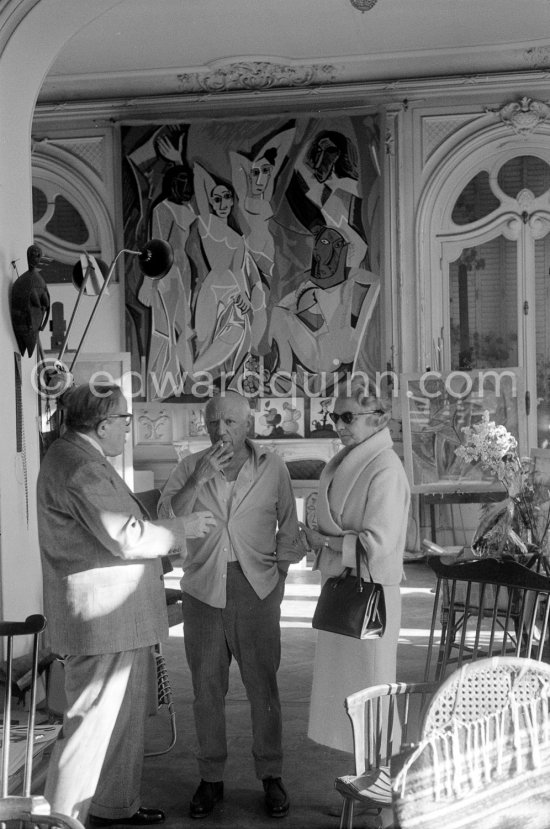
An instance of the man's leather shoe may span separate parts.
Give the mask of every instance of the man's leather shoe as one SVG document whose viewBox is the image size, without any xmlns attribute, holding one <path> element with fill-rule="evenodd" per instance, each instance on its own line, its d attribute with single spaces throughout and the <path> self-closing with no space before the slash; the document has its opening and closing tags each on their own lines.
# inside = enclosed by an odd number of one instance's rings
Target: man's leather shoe
<svg viewBox="0 0 550 829">
<path fill-rule="evenodd" d="M 289 811 L 290 803 L 288 795 L 280 777 L 275 778 L 267 778 L 262 781 L 265 793 L 265 805 L 267 813 L 270 817 L 279 818 L 285 817 Z"/>
<path fill-rule="evenodd" d="M 146 827 L 155 824 L 161 823 L 165 821 L 165 815 L 163 810 L 140 807 L 132 816 L 120 818 L 105 818 L 96 816 L 89 814 L 89 822 L 92 826 L 99 827 L 107 827 L 117 825 L 129 825 Z"/>
<path fill-rule="evenodd" d="M 190 803 L 189 813 L 191 818 L 201 818 L 205 817 L 213 811 L 215 804 L 223 800 L 224 792 L 224 786 L 223 781 L 210 782 L 202 780 L 199 785 Z"/>
</svg>

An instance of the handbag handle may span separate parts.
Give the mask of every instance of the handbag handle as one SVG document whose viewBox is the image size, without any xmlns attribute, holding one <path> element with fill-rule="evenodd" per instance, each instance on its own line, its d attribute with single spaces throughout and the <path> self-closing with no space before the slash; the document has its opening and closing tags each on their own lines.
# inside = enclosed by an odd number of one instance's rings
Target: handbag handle
<svg viewBox="0 0 550 829">
<path fill-rule="evenodd" d="M 361 577 L 361 553 L 363 550 L 362 544 L 357 536 L 356 545 L 356 590 L 359 594 L 363 592 L 363 581 Z M 351 567 L 346 567 L 340 575 L 334 578 L 334 582 L 333 587 L 336 588 L 338 584 L 342 582 L 347 576 L 351 574 Z M 369 577 L 371 582 L 373 582 L 372 576 L 369 569 Z M 368 562 L 367 564 L 367 570 L 368 568 Z"/>
<path fill-rule="evenodd" d="M 364 552 L 364 548 L 359 539 L 357 536 L 356 543 L 356 563 L 357 585 L 357 592 L 363 592 L 363 581 L 361 578 L 361 572 L 360 568 L 361 564 L 361 552 Z M 370 570 L 368 562 L 368 558 L 369 557 L 365 556 L 366 560 L 366 565 L 369 577 L 371 583 L 374 583 Z"/>
<path fill-rule="evenodd" d="M 356 543 L 356 572 L 357 584 L 356 589 L 358 593 L 363 592 L 363 585 L 361 577 L 361 561 L 360 550 L 362 550 L 362 546 L 357 536 Z"/>
</svg>

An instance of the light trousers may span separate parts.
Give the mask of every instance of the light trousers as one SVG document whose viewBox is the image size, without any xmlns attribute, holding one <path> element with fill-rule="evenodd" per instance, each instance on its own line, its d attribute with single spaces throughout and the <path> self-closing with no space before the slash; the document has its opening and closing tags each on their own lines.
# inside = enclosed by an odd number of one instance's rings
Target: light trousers
<svg viewBox="0 0 550 829">
<path fill-rule="evenodd" d="M 280 607 L 284 587 L 283 580 L 263 601 L 258 597 L 235 561 L 227 567 L 227 603 L 224 609 L 212 607 L 183 592 L 184 642 L 194 690 L 194 715 L 198 746 L 197 758 L 201 778 L 211 782 L 222 781 L 227 754 L 225 702 L 229 681 L 229 668 L 233 655 L 236 659 L 251 708 L 252 730 L 252 750 L 257 778 L 278 777 L 282 775 L 282 729 L 281 708 L 276 676 L 281 657 L 280 628 Z"/>
<path fill-rule="evenodd" d="M 99 817 L 119 818 L 132 816 L 141 805 L 140 792 L 144 750 L 144 732 L 147 715 L 151 712 L 152 695 L 156 684 L 152 649 L 148 647 L 116 653 L 87 656 L 74 655 L 65 657 L 65 689 L 67 704 L 62 730 L 52 752 L 45 789 L 45 796 L 54 811 L 77 818 L 84 824 L 89 812 Z"/>
</svg>

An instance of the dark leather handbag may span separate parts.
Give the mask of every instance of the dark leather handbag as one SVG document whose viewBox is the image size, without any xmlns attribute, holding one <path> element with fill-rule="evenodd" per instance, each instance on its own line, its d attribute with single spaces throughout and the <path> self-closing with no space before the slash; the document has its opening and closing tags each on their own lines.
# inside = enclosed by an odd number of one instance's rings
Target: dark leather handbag
<svg viewBox="0 0 550 829">
<path fill-rule="evenodd" d="M 361 546 L 358 540 L 356 547 L 356 575 L 352 575 L 351 568 L 346 568 L 340 576 L 329 578 L 322 588 L 312 621 L 313 628 L 359 639 L 378 638 L 384 634 L 386 619 L 385 601 L 382 585 L 371 580 L 367 582 L 360 577 L 360 554 Z"/>
</svg>

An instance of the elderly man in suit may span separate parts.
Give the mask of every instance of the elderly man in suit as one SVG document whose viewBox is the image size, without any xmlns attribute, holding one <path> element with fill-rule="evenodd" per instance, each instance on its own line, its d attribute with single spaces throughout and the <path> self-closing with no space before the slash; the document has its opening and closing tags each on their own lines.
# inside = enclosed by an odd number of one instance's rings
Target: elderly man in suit
<svg viewBox="0 0 550 829">
<path fill-rule="evenodd" d="M 67 430 L 49 449 L 40 468 L 37 487 L 38 528 L 43 570 L 44 599 L 51 649 L 65 657 L 65 689 L 68 703 L 59 740 L 54 747 L 44 793 L 54 811 L 72 816 L 97 826 L 116 824 L 147 825 L 164 821 L 163 811 L 141 807 L 140 792 L 145 721 L 151 706 L 151 690 L 155 687 L 153 646 L 167 637 L 168 627 L 160 557 L 185 548 L 186 539 L 206 536 L 213 521 L 209 511 L 196 512 L 180 519 L 150 521 L 138 501 L 108 460 L 121 454 L 132 421 L 121 388 L 115 385 L 84 385 L 70 389 L 63 396 L 64 420 Z"/>
</svg>

